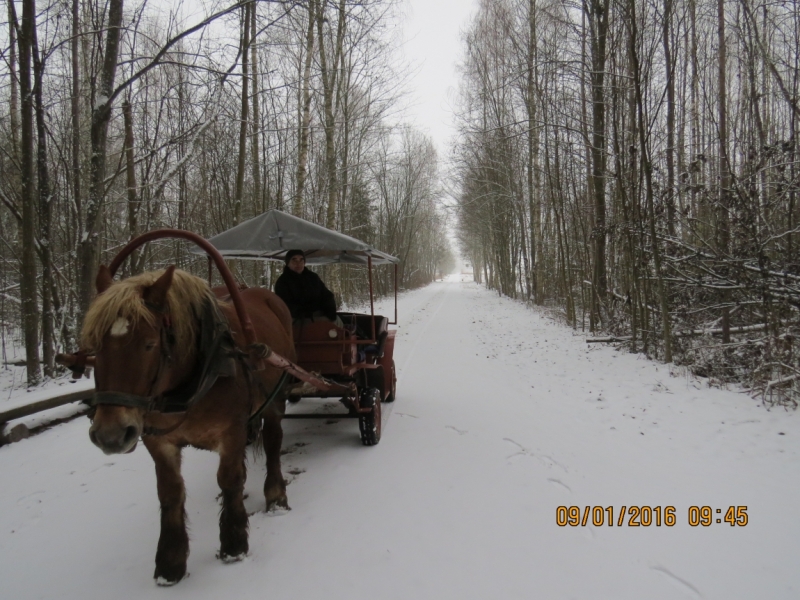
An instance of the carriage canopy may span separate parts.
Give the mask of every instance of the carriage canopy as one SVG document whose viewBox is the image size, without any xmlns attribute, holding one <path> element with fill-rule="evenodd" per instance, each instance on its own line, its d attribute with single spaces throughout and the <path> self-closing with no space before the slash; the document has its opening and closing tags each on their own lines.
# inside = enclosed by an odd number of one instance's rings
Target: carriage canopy
<svg viewBox="0 0 800 600">
<path fill-rule="evenodd" d="M 273 209 L 240 224 L 207 240 L 226 258 L 260 260 L 283 260 L 288 250 L 301 249 L 306 253 L 306 264 L 319 265 L 338 263 L 367 265 L 370 257 L 373 265 L 382 264 L 396 264 L 400 262 L 398 258 L 382 252 L 357 239 L 315 224 L 276 209 Z M 205 254 L 202 249 L 195 247 L 190 252 L 197 254 Z"/>
</svg>

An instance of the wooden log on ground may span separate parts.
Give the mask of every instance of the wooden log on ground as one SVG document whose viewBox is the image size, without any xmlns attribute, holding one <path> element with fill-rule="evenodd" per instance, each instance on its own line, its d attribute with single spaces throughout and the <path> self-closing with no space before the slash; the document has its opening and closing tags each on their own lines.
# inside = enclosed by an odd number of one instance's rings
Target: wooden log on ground
<svg viewBox="0 0 800 600">
<path fill-rule="evenodd" d="M 68 393 L 32 403 L 24 406 L 20 406 L 6 411 L 0 412 L 0 425 L 12 420 L 17 419 L 50 409 L 83 400 L 88 400 L 94 392 L 94 389 L 72 392 Z"/>
<path fill-rule="evenodd" d="M 586 343 L 602 343 L 625 342 L 631 340 L 631 336 L 624 336 L 620 337 L 614 337 L 592 338 L 587 338 Z"/>
</svg>

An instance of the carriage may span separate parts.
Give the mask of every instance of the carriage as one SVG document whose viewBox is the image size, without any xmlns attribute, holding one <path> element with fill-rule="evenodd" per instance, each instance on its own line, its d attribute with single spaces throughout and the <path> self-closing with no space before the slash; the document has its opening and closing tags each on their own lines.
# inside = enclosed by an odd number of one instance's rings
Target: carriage
<svg viewBox="0 0 800 600">
<path fill-rule="evenodd" d="M 223 258 L 231 259 L 284 261 L 287 251 L 297 248 L 305 252 L 307 265 L 349 264 L 366 266 L 368 270 L 370 313 L 338 312 L 343 327 L 327 320 L 293 325 L 293 333 L 298 367 L 339 385 L 328 387 L 295 375 L 303 381 L 289 389 L 289 401 L 296 404 L 302 398 L 340 397 L 349 413 L 336 416 L 358 418 L 362 443 L 368 446 L 378 444 L 381 434 L 381 403 L 395 400 L 397 378 L 393 356 L 396 331 L 388 327 L 397 324 L 397 267 L 399 259 L 382 252 L 359 240 L 275 209 L 240 224 L 207 240 Z M 373 266 L 392 265 L 394 269 L 394 320 L 374 312 Z M 293 419 L 331 417 L 329 413 L 300 413 L 293 411 L 283 417 Z M 193 248 L 192 254 L 204 254 L 202 248 Z M 342 385 L 351 392 L 342 395 Z"/>
<path fill-rule="evenodd" d="M 211 285 L 214 264 L 218 268 L 242 326 L 247 343 L 252 345 L 256 337 L 240 296 L 245 287 L 235 281 L 224 259 L 283 261 L 288 250 L 304 249 L 307 265 L 345 264 L 364 265 L 368 270 L 370 313 L 338 312 L 342 326 L 327 320 L 293 325 L 294 346 L 297 358 L 294 363 L 268 349 L 265 356 L 252 356 L 255 365 L 265 362 L 297 380 L 291 383 L 286 376 L 265 402 L 270 402 L 283 393 L 293 404 L 304 398 L 339 398 L 348 411 L 339 417 L 358 419 L 362 443 L 367 446 L 376 445 L 381 437 L 381 404 L 395 400 L 397 376 L 393 356 L 396 331 L 388 327 L 397 324 L 397 258 L 382 252 L 361 241 L 277 210 L 271 210 L 206 240 L 191 232 L 172 229 L 155 230 L 138 236 L 119 252 L 108 267 L 112 278 L 126 258 L 135 250 L 147 242 L 167 238 L 183 239 L 196 244 L 189 252 L 196 255 L 208 254 L 208 280 Z M 394 320 L 375 314 L 372 270 L 374 265 L 394 265 Z M 79 354 L 75 355 L 59 355 L 60 361 L 77 373 L 94 364 L 94 357 Z M 330 413 L 300 413 L 292 411 L 284 418 L 330 418 Z"/>
<path fill-rule="evenodd" d="M 185 488 L 181 473 L 181 450 L 187 446 L 215 451 L 221 456 L 217 477 L 221 495 L 219 558 L 226 563 L 241 560 L 248 554 L 248 514 L 244 508 L 245 456 L 249 433 L 257 428 L 266 455 L 265 508 L 289 508 L 280 462 L 285 399 L 297 400 L 308 396 L 341 398 L 350 416 L 358 418 L 362 444 L 377 445 L 381 435 L 381 404 L 395 398 L 394 337 L 387 318 L 374 312 L 372 264 L 394 264 L 395 322 L 397 318 L 397 260 L 360 241 L 273 210 L 207 240 L 189 231 L 166 229 L 141 234 L 124 247 L 107 267 L 101 265 L 96 280 L 97 295 L 85 315 L 81 351 L 56 357 L 77 376 L 88 366 L 95 366 L 95 392 L 90 401 L 94 411 L 88 437 L 107 454 L 132 453 L 140 439 L 155 462 L 162 521 L 154 577 L 159 585 L 173 585 L 185 577 L 189 545 L 184 508 Z M 364 264 L 369 268 L 370 314 L 340 312 L 343 327 L 327 321 L 293 326 L 288 307 L 271 291 L 261 288 L 239 288 L 224 259 L 281 260 L 289 249 L 305 249 L 310 264 Z M 209 283 L 169 265 L 164 271 L 144 273 L 113 283 L 113 278 L 123 261 L 143 243 L 174 237 L 192 242 L 209 256 Z M 226 287 L 211 289 L 212 266 L 216 265 Z"/>
</svg>

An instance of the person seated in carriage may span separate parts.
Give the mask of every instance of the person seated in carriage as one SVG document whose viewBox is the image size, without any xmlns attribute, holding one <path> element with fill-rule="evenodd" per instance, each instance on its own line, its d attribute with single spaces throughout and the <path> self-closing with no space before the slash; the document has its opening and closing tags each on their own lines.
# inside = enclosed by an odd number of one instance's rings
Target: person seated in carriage
<svg viewBox="0 0 800 600">
<path fill-rule="evenodd" d="M 282 273 L 275 283 L 274 291 L 285 303 L 289 309 L 294 323 L 300 324 L 318 321 L 329 321 L 334 322 L 341 326 L 341 321 L 338 317 L 336 303 L 333 293 L 327 288 L 318 275 L 305 267 L 305 254 L 303 250 L 295 249 L 287 252 L 284 260 L 286 265 Z"/>
</svg>

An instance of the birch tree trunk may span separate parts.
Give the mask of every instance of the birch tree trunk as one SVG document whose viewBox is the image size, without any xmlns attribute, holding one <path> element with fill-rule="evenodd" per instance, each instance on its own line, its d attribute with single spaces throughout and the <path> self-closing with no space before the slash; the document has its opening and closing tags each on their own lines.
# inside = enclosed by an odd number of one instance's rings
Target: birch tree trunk
<svg viewBox="0 0 800 600">
<path fill-rule="evenodd" d="M 292 213 L 297 217 L 302 217 L 302 205 L 306 174 L 309 144 L 308 143 L 311 110 L 310 75 L 314 44 L 314 31 L 316 15 L 316 11 L 321 10 L 318 6 L 318 0 L 308 0 L 308 26 L 306 36 L 306 47 L 305 62 L 303 72 L 302 110 L 299 134 L 299 145 L 295 193 L 292 206 Z"/>
<path fill-rule="evenodd" d="M 24 0 L 22 4 L 22 19 L 18 37 L 19 57 L 19 81 L 21 98 L 20 149 L 22 220 L 21 234 L 22 240 L 22 253 L 20 282 L 22 322 L 25 341 L 27 376 L 28 387 L 40 383 L 40 364 L 38 328 L 39 316 L 37 297 L 37 272 L 35 242 L 36 194 L 34 163 L 33 108 L 33 95 L 31 76 L 31 61 L 35 23 L 35 0 Z M 11 22 L 16 23 L 16 17 Z"/>
<path fill-rule="evenodd" d="M 256 42 L 257 26 L 256 20 L 257 14 L 257 4 L 252 4 L 250 26 L 251 67 L 252 129 L 251 153 L 252 159 L 253 198 L 254 210 L 266 210 L 265 204 L 262 200 L 261 181 L 261 175 L 259 141 L 261 125 L 260 120 L 260 109 L 258 81 L 258 50 Z"/>
<path fill-rule="evenodd" d="M 99 230 L 105 202 L 106 148 L 108 128 L 111 116 L 112 100 L 118 55 L 123 8 L 123 0 L 109 0 L 108 9 L 108 21 L 105 41 L 103 65 L 99 74 L 99 81 L 92 99 L 93 104 L 91 122 L 91 157 L 89 198 L 86 204 L 84 229 L 78 242 L 79 276 L 78 288 L 81 314 L 85 314 L 94 295 L 94 281 L 98 267 L 100 248 Z"/>
<path fill-rule="evenodd" d="M 667 137 L 666 157 L 667 175 L 667 188 L 664 196 L 667 212 L 667 226 L 670 236 L 675 236 L 675 193 L 676 195 L 674 162 L 675 148 L 675 89 L 671 39 L 671 26 L 673 7 L 673 0 L 664 0 L 663 42 L 666 77 L 667 77 L 666 88 L 667 116 L 666 115 Z"/>
<path fill-rule="evenodd" d="M 14 5 L 14 0 L 8 0 L 7 4 L 9 20 L 9 64 L 11 91 L 10 96 L 10 129 L 12 145 L 12 152 L 15 157 L 18 157 L 19 149 L 19 94 L 17 74 L 17 47 L 16 31 L 14 25 L 16 22 L 16 17 Z"/>
<path fill-rule="evenodd" d="M 75 230 L 80 232 L 83 228 L 83 223 L 81 203 L 80 143 L 80 80 L 79 57 L 79 34 L 80 30 L 79 11 L 79 0 L 72 0 L 72 38 L 70 42 L 71 56 L 71 66 L 72 88 L 70 100 L 72 133 L 71 137 L 72 147 L 71 175 L 75 209 Z"/>
<path fill-rule="evenodd" d="M 250 29 L 250 15 L 253 5 L 249 3 L 244 7 L 244 14 L 242 18 L 242 34 L 241 41 L 242 73 L 241 105 L 239 135 L 239 146 L 235 189 L 233 223 L 234 227 L 240 222 L 242 210 L 246 153 L 246 147 L 248 124 L 248 103 L 249 61 Z"/>
<path fill-rule="evenodd" d="M 127 101 L 122 104 L 122 109 L 124 120 L 125 140 L 124 145 L 126 174 L 128 230 L 129 238 L 131 240 L 138 235 L 138 215 L 140 207 L 140 203 L 137 191 L 134 154 L 134 139 L 131 106 Z M 132 275 L 138 272 L 138 259 L 139 249 L 132 251 L 129 260 L 129 271 Z"/>
<path fill-rule="evenodd" d="M 528 167 L 527 180 L 529 204 L 531 239 L 530 248 L 532 267 L 532 279 L 533 299 L 536 304 L 541 304 L 542 300 L 543 268 L 544 264 L 543 255 L 543 243 L 541 227 L 541 198 L 538 168 L 539 146 L 539 131 L 536 121 L 536 89 L 535 80 L 536 58 L 536 5 L 535 0 L 529 0 L 528 11 L 528 21 L 529 31 L 527 65 L 527 100 L 526 105 L 528 121 Z"/>
<path fill-rule="evenodd" d="M 716 229 L 717 229 L 717 243 L 719 255 L 723 260 L 727 258 L 729 243 L 729 207 L 730 181 L 727 133 L 727 114 L 726 53 L 724 0 L 717 0 L 718 54 L 718 100 L 719 106 L 718 119 L 718 126 L 719 172 L 720 182 Z M 729 293 L 723 292 L 722 323 L 721 321 L 723 344 L 730 344 L 730 309 L 727 305 L 730 297 Z"/>
<path fill-rule="evenodd" d="M 323 28 L 324 18 L 324 4 L 321 2 L 317 15 L 317 27 L 319 42 L 321 75 L 323 84 L 324 124 L 326 142 L 325 161 L 328 183 L 328 198 L 326 216 L 326 228 L 335 229 L 338 192 L 337 175 L 337 159 L 335 151 L 335 124 L 333 100 L 338 78 L 339 65 L 342 54 L 342 46 L 345 24 L 345 0 L 341 0 L 338 9 L 337 31 L 333 49 L 333 63 L 328 64 L 324 40 Z"/>
<path fill-rule="evenodd" d="M 605 184 L 606 166 L 605 103 L 604 90 L 608 20 L 610 7 L 607 0 L 587 0 L 588 4 L 583 5 L 589 11 L 590 45 L 591 50 L 592 72 L 590 76 L 592 97 L 592 170 L 591 179 L 594 204 L 592 298 L 590 321 L 593 330 L 601 324 L 601 307 L 605 300 L 607 285 L 606 262 L 605 258 L 606 246 L 606 209 Z"/>
<path fill-rule="evenodd" d="M 37 139 L 37 171 L 39 206 L 39 253 L 42 266 L 42 283 L 41 287 L 42 309 L 42 326 L 41 330 L 42 352 L 45 375 L 52 378 L 55 374 L 55 335 L 53 305 L 53 289 L 51 231 L 51 215 L 52 197 L 48 166 L 47 147 L 47 132 L 45 122 L 45 111 L 42 95 L 42 88 L 45 65 L 40 55 L 34 13 L 34 21 L 32 31 L 32 53 L 34 69 L 34 82 L 33 93 L 34 97 Z"/>
<path fill-rule="evenodd" d="M 636 7 L 637 0 L 629 0 L 629 25 L 630 29 L 629 50 L 633 74 L 633 82 L 636 102 L 637 124 L 641 166 L 645 181 L 645 193 L 650 239 L 650 245 L 653 256 L 656 279 L 657 292 L 661 307 L 662 323 L 662 333 L 665 352 L 664 362 L 672 362 L 671 337 L 671 326 L 668 301 L 662 275 L 661 252 L 659 247 L 655 222 L 654 195 L 652 177 L 652 164 L 649 145 L 647 141 L 648 130 L 646 124 L 645 108 L 642 87 L 642 71 L 639 58 L 638 49 L 639 40 Z"/>
</svg>

